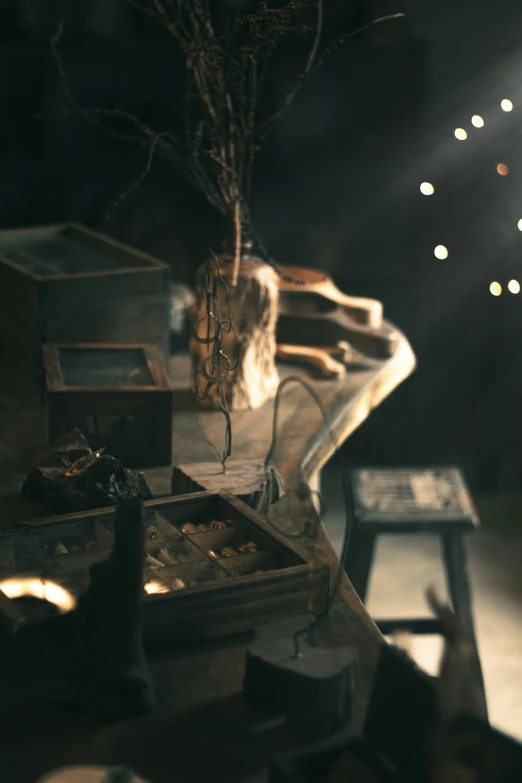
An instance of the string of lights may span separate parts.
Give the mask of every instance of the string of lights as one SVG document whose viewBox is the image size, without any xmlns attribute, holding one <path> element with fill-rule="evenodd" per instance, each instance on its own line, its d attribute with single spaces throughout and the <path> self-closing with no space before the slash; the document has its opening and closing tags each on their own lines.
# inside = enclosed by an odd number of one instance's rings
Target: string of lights
<svg viewBox="0 0 522 783">
<path fill-rule="evenodd" d="M 435 246 L 433 253 L 436 258 L 440 260 L 446 260 L 449 256 L 449 249 L 444 245 L 440 244 Z M 433 183 L 425 181 L 420 184 L 420 191 L 423 196 L 431 196 L 435 194 L 435 187 Z M 504 291 L 502 284 L 497 281 L 492 281 L 489 286 L 489 290 L 490 294 L 496 297 L 500 296 Z M 510 279 L 505 288 L 512 294 L 519 294 L 521 290 L 521 285 L 519 281 L 515 279 Z M 513 111 L 514 105 L 510 99 L 505 98 L 500 101 L 500 109 L 504 112 L 509 113 Z M 483 128 L 485 124 L 485 119 L 481 116 L 476 114 L 471 117 L 471 123 L 474 128 L 479 129 Z M 468 137 L 468 133 L 465 128 L 459 127 L 454 130 L 454 137 L 460 141 L 465 141 Z M 509 168 L 505 163 L 499 162 L 496 167 L 497 174 L 504 177 L 509 174 Z M 518 230 L 522 232 L 522 217 L 517 224 Z"/>
</svg>

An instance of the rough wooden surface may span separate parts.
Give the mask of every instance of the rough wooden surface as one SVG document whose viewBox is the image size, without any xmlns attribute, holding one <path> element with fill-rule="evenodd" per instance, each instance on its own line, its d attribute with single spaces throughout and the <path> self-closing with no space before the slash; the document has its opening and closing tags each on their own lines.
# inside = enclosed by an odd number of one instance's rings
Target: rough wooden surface
<svg viewBox="0 0 522 783">
<path fill-rule="evenodd" d="M 261 514 L 265 514 L 269 505 L 280 499 L 284 490 L 282 479 L 271 462 L 265 468 L 265 460 L 248 460 L 228 460 L 226 466 L 226 474 L 222 469 L 221 464 L 214 462 L 183 463 L 174 466 L 172 475 L 171 490 L 173 495 L 185 494 L 204 490 L 215 491 L 225 489 L 238 497 Z"/>
<path fill-rule="evenodd" d="M 220 285 L 218 299 L 221 315 L 224 321 L 231 320 L 235 333 L 227 327 L 222 333 L 222 351 L 229 358 L 231 370 L 223 381 L 223 389 L 229 409 L 240 410 L 257 409 L 275 395 L 279 381 L 275 362 L 276 350 L 275 336 L 278 307 L 278 278 L 273 268 L 254 258 L 246 258 L 241 261 L 237 285 L 232 286 L 232 266 L 228 257 L 219 259 L 221 277 L 228 283 L 228 306 Z M 206 293 L 204 285 L 205 267 L 201 267 L 198 274 L 197 299 L 193 312 L 194 326 L 199 337 L 205 337 L 207 328 Z M 190 346 L 194 374 L 202 371 L 213 344 L 207 345 L 192 338 Z M 219 408 L 218 386 L 214 385 L 210 389 L 208 395 L 202 402 L 206 407 Z M 203 394 L 207 381 L 200 376 L 198 387 L 199 394 Z M 223 367 L 227 363 L 223 357 Z M 206 368 L 210 371 L 207 361 Z M 214 334 L 212 327 L 210 334 Z"/>
<path fill-rule="evenodd" d="M 153 715 L 113 725 L 66 711 L 60 703 L 43 697 L 0 707 L 3 741 L 0 753 L 0 779 L 5 783 L 32 783 L 47 770 L 71 763 L 127 763 L 152 783 L 208 781 L 266 781 L 268 757 L 273 753 L 299 746 L 283 726 L 255 732 L 266 718 L 246 706 L 241 696 L 246 650 L 250 636 L 225 639 L 152 659 L 150 666 L 160 705 Z M 273 459 L 286 484 L 286 494 L 271 508 L 270 521 L 311 559 L 331 565 L 333 585 L 339 586 L 328 616 L 317 630 L 318 645 L 357 646 L 359 654 L 360 674 L 353 726 L 360 726 L 364 718 L 378 653 L 383 640 L 346 577 L 339 570 L 338 561 L 310 499 L 295 491 L 303 480 L 314 482 L 318 472 L 333 453 L 333 445 L 308 394 L 297 385 L 285 388 L 281 402 L 279 435 Z M 313 381 L 339 442 L 343 441 L 414 368 L 415 358 L 405 338 L 401 334 L 393 357 L 372 369 L 351 372 L 341 381 Z M 0 398 L 0 465 L 5 476 L 4 493 L 13 493 L 39 443 L 39 412 L 27 398 L 10 395 Z M 200 432 L 188 389 L 191 365 L 187 356 L 173 359 L 170 371 L 175 391 L 173 463 L 214 460 L 214 451 Z M 233 459 L 264 459 L 271 439 L 273 402 L 255 411 L 232 413 L 234 433 Z M 223 436 L 223 419 L 216 411 L 201 414 L 201 427 L 219 444 Z M 154 494 L 169 493 L 171 468 L 148 471 Z M 294 374 L 295 369 L 281 367 L 281 376 Z"/>
</svg>

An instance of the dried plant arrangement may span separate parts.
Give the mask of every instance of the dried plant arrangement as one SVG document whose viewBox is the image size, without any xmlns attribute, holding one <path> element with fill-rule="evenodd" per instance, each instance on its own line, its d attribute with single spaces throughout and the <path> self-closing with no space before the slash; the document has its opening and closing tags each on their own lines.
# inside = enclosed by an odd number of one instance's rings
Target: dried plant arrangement
<svg viewBox="0 0 522 783">
<path fill-rule="evenodd" d="M 187 74 L 183 127 L 182 133 L 153 129 L 132 114 L 120 109 L 89 109 L 78 105 L 69 87 L 58 47 L 66 23 L 63 19 L 50 44 L 71 108 L 61 114 L 79 114 L 104 129 L 114 137 L 141 145 L 149 151 L 147 166 L 142 173 L 117 200 L 115 207 L 135 190 L 150 170 L 154 156 L 158 156 L 184 173 L 216 210 L 231 221 L 234 231 L 234 265 L 232 284 L 237 284 L 243 242 L 255 240 L 258 252 L 263 256 L 268 255 L 258 237 L 253 235 L 249 211 L 253 166 L 258 151 L 279 118 L 289 106 L 300 88 L 321 65 L 326 57 L 334 52 L 347 40 L 371 26 L 404 16 L 400 13 L 380 17 L 353 31 L 341 34 L 321 48 L 323 0 L 259 0 L 250 4 L 252 11 L 241 13 L 241 1 L 229 19 L 218 25 L 211 10 L 211 0 L 125 0 L 131 5 L 154 19 L 167 30 L 185 57 Z M 306 62 L 276 107 L 265 116 L 260 116 L 259 105 L 274 52 L 291 37 L 307 35 L 312 38 Z"/>
<path fill-rule="evenodd" d="M 180 131 L 154 129 L 137 117 L 121 109 L 90 109 L 79 106 L 68 85 L 58 46 L 63 30 L 63 21 L 51 42 L 51 49 L 71 107 L 61 114 L 79 114 L 117 138 L 140 145 L 149 151 L 146 167 L 113 204 L 112 211 L 134 192 L 148 174 L 155 155 L 182 172 L 216 210 L 230 222 L 234 252 L 220 256 L 220 271 L 230 285 L 232 314 L 240 339 L 241 356 L 236 370 L 228 376 L 225 392 L 230 406 L 236 408 L 258 407 L 275 394 L 278 378 L 275 365 L 276 343 L 275 335 L 278 290 L 277 275 L 286 276 L 269 255 L 261 239 L 253 230 L 249 208 L 254 161 L 263 143 L 279 118 L 292 102 L 298 91 L 328 56 L 347 40 L 373 25 L 404 16 L 402 12 L 378 18 L 356 30 L 342 34 L 327 44 L 322 43 L 323 0 L 253 0 L 245 12 L 240 1 L 225 20 L 218 20 L 211 0 L 125 0 L 131 5 L 153 18 L 164 27 L 184 56 L 186 67 L 183 127 Z M 308 36 L 310 43 L 306 60 L 278 104 L 263 113 L 261 106 L 274 53 L 296 36 Z M 197 323 L 206 316 L 206 298 L 204 286 L 199 286 L 194 318 Z M 204 356 L 195 357 L 195 365 L 199 367 Z M 251 366 L 246 368 L 243 359 L 246 355 Z"/>
</svg>

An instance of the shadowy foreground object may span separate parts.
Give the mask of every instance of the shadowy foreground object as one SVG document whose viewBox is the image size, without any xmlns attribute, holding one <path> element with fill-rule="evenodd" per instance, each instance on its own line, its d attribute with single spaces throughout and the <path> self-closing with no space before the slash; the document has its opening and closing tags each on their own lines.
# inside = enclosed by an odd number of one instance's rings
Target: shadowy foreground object
<svg viewBox="0 0 522 783">
<path fill-rule="evenodd" d="M 311 627 L 314 617 L 307 615 L 286 618 L 260 628 L 255 633 L 254 640 L 248 649 L 244 682 L 244 695 L 247 702 L 256 709 L 276 709 L 284 713 L 288 723 L 289 730 L 297 736 L 314 740 L 323 739 L 338 731 L 350 721 L 356 686 L 357 656 L 355 648 L 320 648 L 313 646 Z"/>
<path fill-rule="evenodd" d="M 50 445 L 48 450 L 40 455 L 37 463 L 29 472 L 22 488 L 22 493 L 29 499 L 46 503 L 54 513 L 65 513 L 105 507 L 118 504 L 133 498 L 150 499 L 152 495 L 145 474 L 140 471 L 128 469 L 118 460 L 101 452 L 92 452 L 87 440 L 81 431 L 75 427 L 69 434 Z"/>
<path fill-rule="evenodd" d="M 81 766 L 59 768 L 53 771 L 39 780 L 38 783 L 147 783 L 142 778 L 137 776 L 129 767 L 119 765 L 108 769 L 107 767 L 93 766 Z"/>
<path fill-rule="evenodd" d="M 476 650 L 463 625 L 448 606 L 441 605 L 433 592 L 428 591 L 428 600 L 440 623 L 446 642 L 439 678 L 435 680 L 422 671 L 400 650 L 387 644 L 383 645 L 362 737 L 355 737 L 346 729 L 329 738 L 304 750 L 286 752 L 272 758 L 270 768 L 270 783 L 410 783 L 518 783 L 522 778 L 522 744 L 492 728 L 483 717 L 481 670 L 476 666 Z"/>
<path fill-rule="evenodd" d="M 141 503 L 137 500 L 129 500 L 118 507 L 115 520 L 115 543 L 111 556 L 107 561 L 94 564 L 90 569 L 91 582 L 87 591 L 79 600 L 74 619 L 74 640 L 66 667 L 64 679 L 74 701 L 81 709 L 115 718 L 124 718 L 145 713 L 155 707 L 155 697 L 148 673 L 142 642 L 142 612 L 144 545 L 144 532 Z"/>
</svg>

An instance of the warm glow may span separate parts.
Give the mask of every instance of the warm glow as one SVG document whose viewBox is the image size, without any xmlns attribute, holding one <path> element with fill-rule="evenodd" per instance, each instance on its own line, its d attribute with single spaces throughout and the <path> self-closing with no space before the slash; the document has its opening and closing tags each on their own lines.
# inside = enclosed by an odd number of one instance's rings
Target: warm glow
<svg viewBox="0 0 522 783">
<path fill-rule="evenodd" d="M 484 126 L 484 122 L 483 118 L 479 115 L 473 115 L 471 121 L 474 127 L 478 128 L 482 128 Z"/>
<path fill-rule="evenodd" d="M 456 128 L 454 132 L 455 137 L 459 140 L 463 140 L 467 139 L 467 133 L 464 129 L 460 128 Z"/>
<path fill-rule="evenodd" d="M 508 112 L 512 111 L 513 109 L 513 103 L 508 99 L 503 99 L 501 102 L 501 107 L 503 111 Z"/>
<path fill-rule="evenodd" d="M 522 231 L 522 219 L 519 220 L 517 225 L 519 230 Z"/>
<path fill-rule="evenodd" d="M 502 288 L 500 284 L 497 282 L 492 282 L 490 285 L 490 293 L 494 296 L 500 296 L 502 292 Z"/>
<path fill-rule="evenodd" d="M 509 281 L 508 285 L 508 289 L 511 293 L 516 294 L 520 293 L 521 287 L 519 281 L 513 279 Z"/>
<path fill-rule="evenodd" d="M 31 596 L 43 600 L 45 600 L 54 605 L 63 613 L 73 610 L 76 605 L 76 601 L 73 595 L 57 583 L 47 580 L 41 579 L 34 577 L 24 577 L 7 579 L 0 582 L 0 590 L 9 598 L 15 599 L 25 596 Z"/>
<path fill-rule="evenodd" d="M 157 580 L 153 580 L 148 582 L 144 585 L 145 593 L 150 594 L 165 593 L 169 591 L 167 586 L 161 582 Z"/>
<path fill-rule="evenodd" d="M 498 174 L 502 176 L 506 176 L 509 172 L 509 170 L 508 166 L 502 163 L 499 163 L 496 169 Z"/>
<path fill-rule="evenodd" d="M 431 183 L 427 182 L 423 182 L 420 186 L 420 190 L 423 195 L 432 195 L 434 192 L 434 187 Z"/>
<path fill-rule="evenodd" d="M 447 248 L 443 245 L 437 245 L 434 250 L 434 254 L 436 258 L 443 260 L 447 258 L 449 254 Z"/>
</svg>

